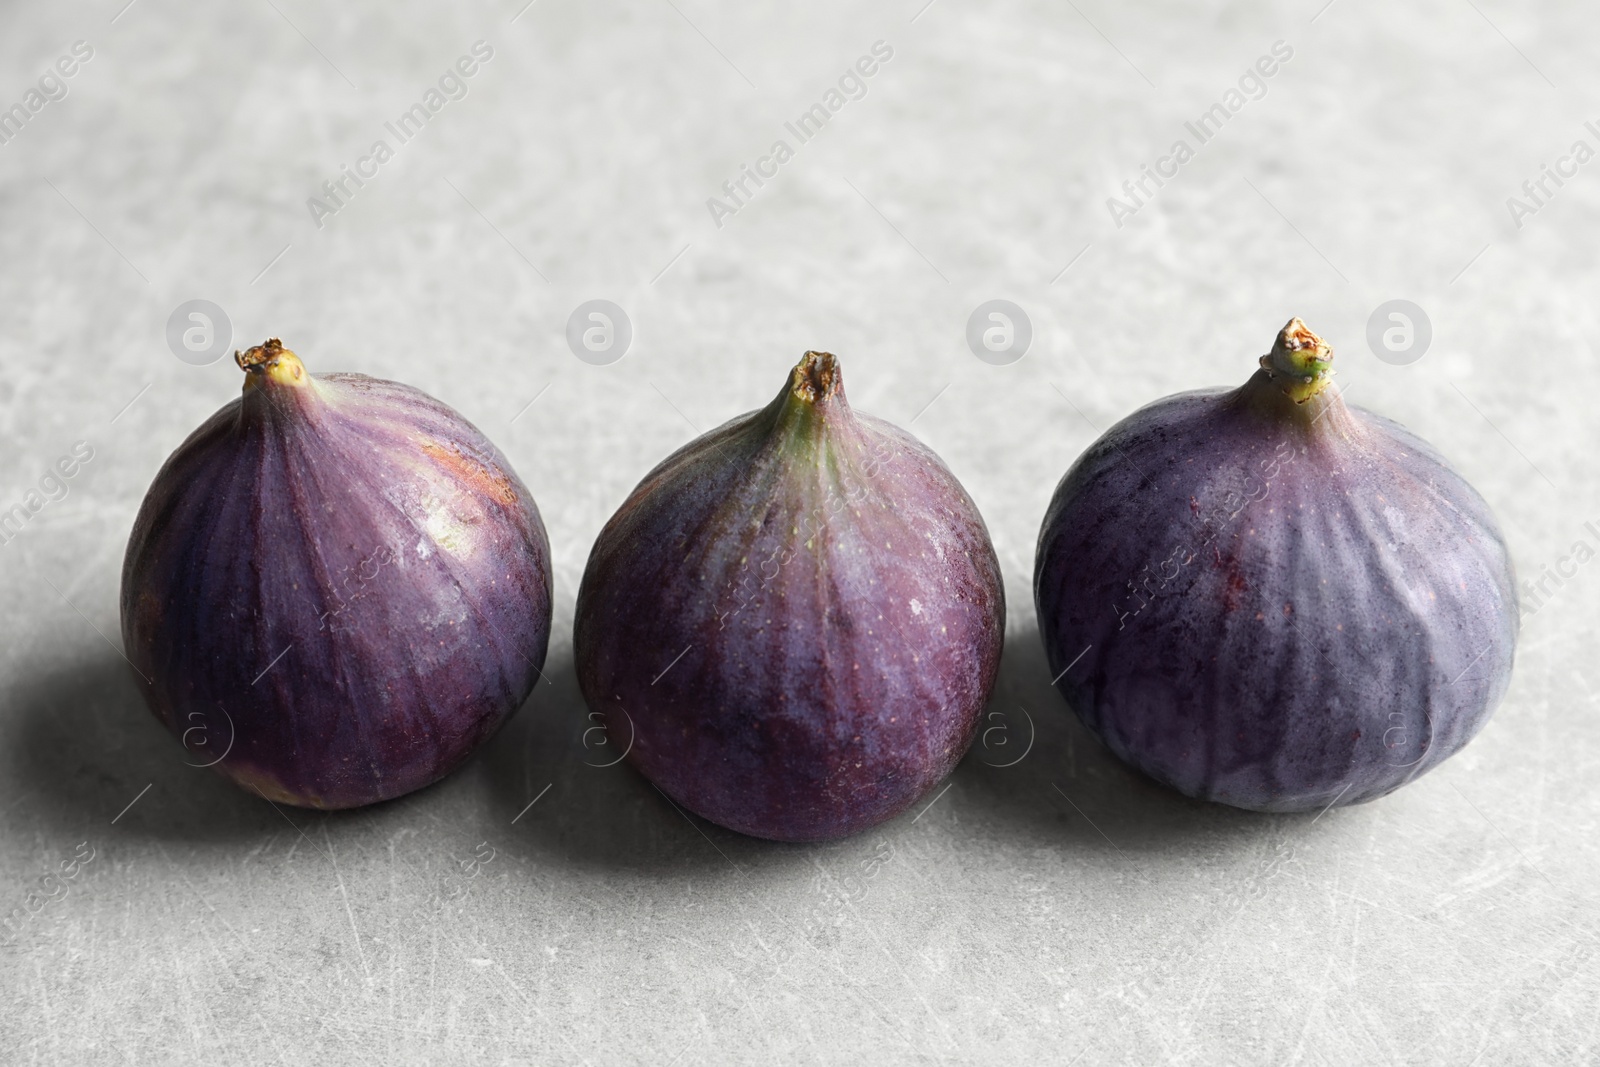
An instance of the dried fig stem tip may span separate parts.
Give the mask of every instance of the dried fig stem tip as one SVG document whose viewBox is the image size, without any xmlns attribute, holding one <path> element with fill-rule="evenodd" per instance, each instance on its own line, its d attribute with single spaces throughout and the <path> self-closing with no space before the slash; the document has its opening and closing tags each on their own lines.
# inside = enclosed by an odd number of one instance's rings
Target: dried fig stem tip
<svg viewBox="0 0 1600 1067">
<path fill-rule="evenodd" d="M 822 399 L 840 395 L 842 388 L 842 379 L 836 357 L 832 353 L 807 351 L 793 370 L 791 386 L 791 393 L 799 399 L 814 403 Z"/>
<path fill-rule="evenodd" d="M 1271 352 L 1260 360 L 1261 367 L 1268 372 L 1282 391 L 1297 403 L 1302 404 L 1321 393 L 1332 377 L 1332 349 L 1297 317 L 1291 319 L 1280 332 Z"/>
<path fill-rule="evenodd" d="M 245 391 L 267 384 L 281 386 L 302 387 L 310 381 L 310 377 L 297 355 L 284 347 L 279 339 L 272 338 L 243 352 L 235 352 L 235 359 L 240 369 L 246 372 Z"/>
</svg>

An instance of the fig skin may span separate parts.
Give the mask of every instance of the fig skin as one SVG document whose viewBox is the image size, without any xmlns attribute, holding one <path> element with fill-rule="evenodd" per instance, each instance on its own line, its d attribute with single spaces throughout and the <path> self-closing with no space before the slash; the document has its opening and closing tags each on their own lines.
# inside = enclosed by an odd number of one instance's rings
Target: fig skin
<svg viewBox="0 0 1600 1067">
<path fill-rule="evenodd" d="M 271 801 L 322 809 L 348 808 L 390 799 L 428 785 L 455 769 L 524 702 L 541 671 L 551 623 L 551 570 L 546 533 L 534 502 L 497 448 L 453 409 L 410 386 L 357 374 L 312 375 L 274 339 L 236 357 L 247 375 L 243 394 L 207 420 L 165 462 L 143 502 L 124 558 L 121 603 L 123 637 L 152 711 L 190 750 L 190 763 L 214 768 Z"/>
<path fill-rule="evenodd" d="M 808 351 L 774 401 L 687 444 L 652 470 L 605 525 L 592 551 L 578 596 L 574 638 L 578 677 L 587 703 L 634 766 L 674 801 L 718 825 L 781 842 L 842 838 L 889 819 L 923 796 L 956 766 L 973 739 L 1000 662 L 1005 604 L 999 566 L 983 520 L 963 488 L 938 457 L 907 432 L 849 407 L 835 356 Z"/>
<path fill-rule="evenodd" d="M 1511 559 L 1488 505 L 1429 445 L 1389 419 L 1347 405 L 1327 386 L 1332 350 L 1295 318 L 1243 388 L 1182 393 L 1149 404 L 1111 428 L 1072 466 L 1055 491 L 1041 530 L 1035 572 L 1036 605 L 1050 669 L 1069 705 L 1119 758 L 1184 794 L 1262 812 L 1317 811 L 1385 796 L 1461 749 L 1485 724 L 1509 684 L 1519 620 Z"/>
</svg>

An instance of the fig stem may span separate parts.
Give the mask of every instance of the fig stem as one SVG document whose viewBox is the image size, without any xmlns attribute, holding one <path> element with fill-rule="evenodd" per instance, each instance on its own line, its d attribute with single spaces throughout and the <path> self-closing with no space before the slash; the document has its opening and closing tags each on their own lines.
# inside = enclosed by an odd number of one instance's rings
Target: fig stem
<svg viewBox="0 0 1600 1067">
<path fill-rule="evenodd" d="M 1332 365 L 1333 349 L 1295 316 L 1280 331 L 1270 353 L 1261 357 L 1260 364 L 1282 391 L 1298 404 L 1303 404 L 1323 391 L 1333 376 Z"/>
<path fill-rule="evenodd" d="M 767 412 L 771 434 L 793 455 L 810 457 L 807 462 L 826 463 L 827 437 L 839 433 L 852 433 L 853 420 L 844 390 L 840 362 L 832 353 L 807 350 L 795 366 Z"/>
<path fill-rule="evenodd" d="M 831 352 L 806 351 L 794 369 L 791 381 L 791 392 L 797 398 L 811 402 L 837 395 L 842 387 L 842 381 L 837 359 Z"/>
<path fill-rule="evenodd" d="M 254 346 L 243 352 L 235 351 L 235 360 L 240 369 L 246 372 L 245 392 L 265 384 L 279 386 L 302 387 L 309 383 L 310 377 L 299 357 L 293 352 L 284 347 L 279 339 L 271 338 L 260 345 Z"/>
</svg>

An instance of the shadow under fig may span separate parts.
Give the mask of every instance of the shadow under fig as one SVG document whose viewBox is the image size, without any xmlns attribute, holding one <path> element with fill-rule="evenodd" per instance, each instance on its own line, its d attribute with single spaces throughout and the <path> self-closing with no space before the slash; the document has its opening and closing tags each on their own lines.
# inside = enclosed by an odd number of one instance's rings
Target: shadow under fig
<svg viewBox="0 0 1600 1067">
<path fill-rule="evenodd" d="M 301 835 L 319 852 L 360 839 L 373 829 L 403 828 L 424 818 L 475 838 L 489 831 L 531 846 L 554 861 L 642 871 L 681 870 L 734 877 L 756 865 L 808 863 L 805 847 L 752 839 L 717 826 L 680 809 L 620 758 L 627 735 L 614 739 L 589 714 L 577 685 L 569 648 L 545 666 L 546 677 L 515 716 L 466 763 L 438 783 L 390 801 L 355 809 L 328 812 L 271 804 L 203 765 L 207 757 L 187 749 L 156 720 L 145 704 L 139 678 L 113 648 L 84 646 L 62 663 L 22 679 L 8 691 L 0 722 L 0 758 L 7 786 L 0 796 L 9 818 L 36 829 L 45 840 L 106 842 L 121 837 L 166 843 L 222 845 L 256 843 L 269 834 Z M 489 810 L 475 817 L 486 781 Z"/>
<path fill-rule="evenodd" d="M 65 663 L 22 680 L 10 693 L 0 728 L 12 788 L 11 817 L 30 821 L 47 834 L 63 838 L 105 840 L 114 835 L 160 840 L 221 842 L 258 838 L 277 816 L 265 802 L 246 793 L 216 771 L 198 765 L 204 758 L 185 749 L 149 712 L 139 688 L 144 684 L 112 648 L 86 646 Z"/>
<path fill-rule="evenodd" d="M 553 655 L 531 700 L 479 755 L 489 779 L 495 822 L 511 823 L 515 838 L 563 862 L 642 871 L 691 870 L 714 876 L 809 866 L 813 855 L 850 851 L 866 838 L 907 833 L 926 808 L 938 822 L 937 804 L 959 805 L 960 833 L 976 833 L 1032 848 L 1057 845 L 1094 852 L 1132 853 L 1243 846 L 1279 831 L 1296 816 L 1265 815 L 1189 799 L 1125 766 L 1085 729 L 1054 688 L 1037 631 L 1031 627 L 1007 637 L 1000 674 L 976 741 L 951 778 L 952 796 L 941 799 L 938 788 L 881 828 L 833 843 L 787 844 L 748 837 L 701 819 L 671 801 L 622 758 L 632 732 L 627 723 L 608 723 L 587 708 L 577 682 L 570 647 Z"/>
<path fill-rule="evenodd" d="M 1188 798 L 1123 764 L 1084 726 L 1054 686 L 1039 632 L 1033 625 L 1007 634 L 1000 673 L 974 744 L 953 776 L 964 807 L 978 815 L 989 834 L 1024 838 L 1031 847 L 1057 840 L 1097 850 L 1144 852 L 1248 842 L 1282 829 L 1284 821 L 1296 817 L 1267 815 Z"/>
<path fill-rule="evenodd" d="M 273 806 L 210 769 L 166 731 L 146 709 L 137 676 L 111 648 L 83 647 L 65 663 L 25 678 L 11 690 L 0 723 L 0 750 L 8 766 L 7 815 L 61 841 L 127 835 L 157 841 L 225 843 L 255 841 L 290 824 L 315 844 L 319 833 L 358 834 L 368 822 L 399 825 L 425 808 L 442 817 L 466 816 L 486 778 L 490 827 L 557 862 L 636 871 L 675 870 L 735 878 L 754 870 L 797 868 L 867 835 L 832 843 L 786 844 L 747 837 L 701 819 L 676 805 L 622 759 L 632 730 L 592 715 L 581 696 L 569 646 L 552 657 L 530 701 L 463 768 L 435 785 L 383 804 L 337 813 Z M 1126 767 L 1083 727 L 1054 688 L 1037 631 L 1031 628 L 1008 635 L 1000 675 L 976 741 L 952 777 L 952 796 L 939 801 L 937 791 L 882 827 L 885 833 L 905 832 L 931 804 L 956 805 L 964 831 L 1022 844 L 1130 852 L 1236 844 L 1258 839 L 1302 817 L 1264 815 L 1188 799 Z"/>
<path fill-rule="evenodd" d="M 587 708 L 577 681 L 570 645 L 553 653 L 531 699 L 479 755 L 489 775 L 494 821 L 510 824 L 516 839 L 565 862 L 639 871 L 686 870 L 733 877 L 752 865 L 805 863 L 803 847 L 750 838 L 708 822 L 673 803 L 623 758 L 632 736 L 628 721 L 611 722 Z"/>
<path fill-rule="evenodd" d="M 206 765 L 211 757 L 188 749 L 149 712 L 140 689 L 145 684 L 115 651 L 103 646 L 85 648 L 68 663 L 27 679 L 12 691 L 7 713 L 0 720 L 0 741 L 12 783 L 8 812 L 61 839 L 105 841 L 128 836 L 149 841 L 217 845 L 259 843 L 266 835 L 283 834 L 293 848 L 305 844 L 327 856 L 329 847 L 360 839 L 371 826 L 392 827 L 413 819 L 418 804 L 449 812 L 468 804 L 470 761 L 445 779 L 401 797 L 360 808 L 326 811 L 271 803 Z"/>
</svg>

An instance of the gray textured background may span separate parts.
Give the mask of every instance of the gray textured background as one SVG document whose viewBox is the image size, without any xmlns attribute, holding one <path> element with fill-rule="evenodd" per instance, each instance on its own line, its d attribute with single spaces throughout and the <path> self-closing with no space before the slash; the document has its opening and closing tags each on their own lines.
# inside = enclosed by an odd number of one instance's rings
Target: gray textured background
<svg viewBox="0 0 1600 1067">
<path fill-rule="evenodd" d="M 1235 3 L 810 3 L 773 11 L 707 0 L 422 4 L 29 2 L 0 12 L 0 103 L 9 106 L 79 38 L 95 55 L 11 143 L 1 145 L 0 510 L 17 502 L 80 439 L 95 457 L 0 553 L 0 915 L 17 907 L 84 841 L 95 857 L 0 948 L 0 1057 L 13 1062 L 422 1063 L 1055 1062 L 1573 1064 L 1597 1057 L 1599 565 L 1587 563 L 1524 623 L 1515 680 L 1496 718 L 1469 750 L 1397 796 L 1316 817 L 1265 817 L 1192 803 L 1133 776 L 1086 736 L 1049 687 L 1029 593 L 1034 538 L 1052 485 L 1099 429 L 1159 394 L 1242 380 L 1290 313 L 1329 337 L 1351 400 L 1401 419 L 1449 454 L 1498 510 L 1524 577 L 1556 563 L 1600 516 L 1594 306 L 1600 161 L 1592 162 L 1518 229 L 1505 201 L 1600 119 L 1593 13 L 1583 5 L 1480 0 Z M 116 648 L 120 556 L 139 500 L 163 457 L 241 384 L 230 361 L 191 367 L 167 351 L 167 316 L 194 297 L 221 304 L 240 346 L 279 334 L 313 366 L 394 376 L 450 402 L 501 444 L 541 504 L 555 551 L 556 606 L 548 685 L 468 767 L 439 786 L 372 810 L 333 815 L 275 810 L 201 769 L 146 714 Z M 638 777 L 586 744 L 569 643 L 573 597 L 591 539 L 645 469 L 697 432 L 766 401 L 804 348 L 838 352 L 855 406 L 911 426 L 945 458 L 983 509 L 1008 578 L 1009 636 L 990 734 L 932 803 L 857 839 L 820 847 L 775 847 L 685 819 Z M 880 38 L 895 57 L 737 216 L 716 228 L 704 202 Z M 1119 230 L 1104 203 L 1280 39 L 1294 58 L 1150 204 Z M 344 209 L 317 229 L 305 203 L 480 38 L 495 57 Z M 1036 339 L 1020 363 L 989 367 L 965 349 L 963 325 L 977 302 L 1002 295 L 1027 309 Z M 567 314 L 596 296 L 626 307 L 638 336 L 620 363 L 589 367 L 562 340 Z M 1363 340 L 1372 309 L 1399 296 L 1427 310 L 1435 340 L 1411 366 L 1380 363 Z"/>
</svg>

